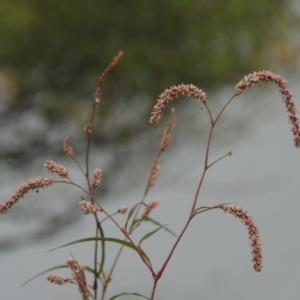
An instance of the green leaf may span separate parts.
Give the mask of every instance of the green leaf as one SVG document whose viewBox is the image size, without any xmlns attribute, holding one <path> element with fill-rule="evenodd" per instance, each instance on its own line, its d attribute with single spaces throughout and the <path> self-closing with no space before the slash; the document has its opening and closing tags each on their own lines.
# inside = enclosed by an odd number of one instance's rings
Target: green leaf
<svg viewBox="0 0 300 300">
<path fill-rule="evenodd" d="M 102 240 L 101 243 L 101 249 L 102 247 L 101 256 L 101 261 L 99 270 L 97 274 L 96 275 L 98 279 L 103 269 L 105 260 L 105 251 L 106 253 L 105 246 L 105 241 Z M 101 222 L 100 223 L 98 229 L 99 229 L 100 237 L 103 238 L 105 237 Z"/>
<path fill-rule="evenodd" d="M 143 241 L 144 241 L 160 230 L 164 227 L 167 225 L 165 225 L 160 227 L 159 227 L 143 236 L 139 242 L 139 246 L 141 245 Z"/>
<path fill-rule="evenodd" d="M 157 221 L 153 219 L 148 217 L 144 217 L 144 218 L 138 220 L 140 221 L 144 221 L 148 222 L 147 221 L 151 222 L 155 225 L 160 226 L 158 227 L 163 227 L 163 225 Z M 169 233 L 176 237 L 178 237 L 178 235 L 171 230 L 166 227 L 162 228 Z"/>
<path fill-rule="evenodd" d="M 132 295 L 142 297 L 142 298 L 150 300 L 151 299 L 138 293 L 130 293 L 124 292 L 122 293 L 121 293 L 110 298 L 109 300 L 113 300 L 119 297 L 127 295 Z"/>
<path fill-rule="evenodd" d="M 127 227 L 128 223 L 134 212 L 139 205 L 145 205 L 147 208 L 147 206 L 144 202 L 140 202 L 136 204 L 130 209 L 130 210 L 128 214 L 127 219 L 125 225 L 125 229 L 127 229 Z"/>
<path fill-rule="evenodd" d="M 42 272 L 41 272 L 34 276 L 29 279 L 20 286 L 23 286 L 35 279 L 44 274 L 54 270 L 65 268 L 69 268 L 69 266 L 67 265 L 61 265 L 59 266 L 53 267 L 46 270 Z"/>
<path fill-rule="evenodd" d="M 96 273 L 93 271 L 95 270 L 90 267 L 86 266 L 85 270 L 88 271 L 93 274 Z"/>
<path fill-rule="evenodd" d="M 218 204 L 214 206 L 209 207 L 211 206 L 202 206 L 198 208 L 195 210 L 195 214 L 197 214 L 210 210 L 220 208 L 220 204 Z M 231 203 L 223 203 L 226 204 L 233 204 Z"/>
<path fill-rule="evenodd" d="M 200 213 L 202 210 L 209 209 L 212 207 L 202 206 L 200 207 L 195 210 L 195 214 Z"/>
<path fill-rule="evenodd" d="M 81 243 L 93 241 L 105 241 L 117 243 L 130 248 L 133 249 L 135 249 L 133 245 L 129 242 L 120 239 L 105 237 L 91 237 L 89 238 L 85 238 L 73 241 L 68 243 L 54 248 L 48 251 L 49 252 L 71 245 Z"/>
<path fill-rule="evenodd" d="M 101 274 L 102 277 L 104 282 L 107 282 L 108 278 L 108 276 L 106 272 L 102 269 Z"/>
<path fill-rule="evenodd" d="M 87 238 L 81 239 L 59 246 L 48 251 L 49 252 L 71 245 L 81 243 L 93 241 L 104 241 L 117 243 L 127 247 L 131 249 L 136 250 L 132 243 L 120 239 L 105 237 L 89 237 L 91 238 Z M 141 252 L 141 253 L 147 260 L 150 264 L 150 260 L 149 258 L 143 250 L 138 246 L 137 247 Z"/>
</svg>

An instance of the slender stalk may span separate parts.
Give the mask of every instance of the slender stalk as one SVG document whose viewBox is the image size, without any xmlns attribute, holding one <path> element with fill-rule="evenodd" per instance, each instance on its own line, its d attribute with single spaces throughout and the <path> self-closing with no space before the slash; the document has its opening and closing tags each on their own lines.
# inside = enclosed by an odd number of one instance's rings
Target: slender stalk
<svg viewBox="0 0 300 300">
<path fill-rule="evenodd" d="M 230 155 L 229 153 L 228 153 L 224 155 L 219 158 L 208 165 L 208 169 L 209 168 L 224 158 Z"/>
<path fill-rule="evenodd" d="M 221 110 L 217 116 L 215 120 L 213 120 L 213 118 L 209 109 L 206 103 L 204 103 L 210 117 L 211 123 L 211 127 L 208 138 L 207 143 L 205 158 L 203 171 L 196 191 L 194 199 L 189 217 L 186 223 L 177 239 L 172 247 L 170 252 L 158 273 L 157 274 L 157 281 L 161 277 L 173 254 L 176 248 L 185 232 L 188 227 L 189 224 L 195 215 L 195 210 L 200 191 L 207 171 L 212 165 L 221 159 L 228 155 L 229 154 L 227 154 L 210 164 L 208 164 L 208 160 L 213 131 L 216 124 L 218 120 L 224 111 L 225 109 L 234 98 L 236 94 L 232 96 Z M 156 288 L 156 283 L 155 286 Z"/>
<path fill-rule="evenodd" d="M 158 279 L 154 279 L 152 291 L 151 295 L 150 300 L 153 300 L 155 295 L 157 283 L 158 281 Z"/>
<path fill-rule="evenodd" d="M 190 215 L 184 227 L 174 244 L 166 260 L 163 264 L 161 268 L 157 274 L 158 279 L 156 280 L 159 280 L 163 273 L 171 258 L 177 246 L 185 232 L 188 226 L 194 215 Z"/>
<path fill-rule="evenodd" d="M 141 208 L 141 204 L 136 210 L 134 214 L 132 224 L 131 222 L 130 231 L 129 229 L 130 235 L 133 231 L 133 230 L 139 226 L 141 222 L 139 222 L 134 224 L 135 220 L 136 220 Z M 139 202 L 144 202 L 144 201 L 147 196 L 149 192 L 150 186 L 151 177 L 153 170 L 154 165 L 150 171 L 146 187 L 141 201 Z M 159 160 L 162 153 L 161 148 L 160 148 L 157 155 L 156 156 L 154 160 Z"/>
<path fill-rule="evenodd" d="M 124 248 L 123 244 L 119 250 L 114 260 L 110 270 L 108 274 L 108 278 L 106 282 L 104 283 L 103 288 L 101 300 L 104 300 L 105 294 L 112 275 L 115 269 L 117 263 L 119 259 Z M 136 223 L 135 222 L 140 211 L 140 205 L 136 210 L 133 216 L 133 220 L 130 226 L 128 233 L 128 235 L 131 235 L 134 230 L 140 225 L 141 221 Z M 139 202 L 144 202 L 149 192 L 150 187 L 150 183 L 152 171 L 153 166 L 150 171 L 146 187 L 141 201 Z M 160 148 L 154 160 L 159 160 L 160 157 L 162 153 L 161 148 Z M 123 239 L 126 241 L 127 239 L 128 238 Z"/>
<path fill-rule="evenodd" d="M 83 174 L 85 177 L 85 172 L 75 157 L 72 157 L 73 160 Z"/>
<path fill-rule="evenodd" d="M 217 116 L 214 122 L 213 121 L 214 125 L 215 125 L 220 117 L 223 113 L 224 111 L 231 102 L 237 95 L 238 97 L 238 95 L 236 92 L 228 101 L 221 110 Z"/>
<path fill-rule="evenodd" d="M 89 173 L 89 161 L 91 142 L 92 127 L 95 113 L 97 105 L 97 103 L 96 99 L 94 99 L 92 112 L 89 124 L 85 127 L 86 129 L 87 138 L 86 157 L 86 162 L 85 160 L 86 167 L 86 171 L 85 175 L 87 182 L 88 188 L 90 192 L 91 198 L 92 203 L 94 203 L 94 199 L 90 182 Z M 93 283 L 94 295 L 95 299 L 97 299 L 98 282 L 97 284 L 98 277 L 97 275 L 98 273 L 97 269 L 98 251 L 98 243 L 99 242 L 95 241 L 94 250 L 94 285 Z M 101 232 L 103 233 L 97 214 L 95 212 L 94 216 L 96 225 L 96 237 L 98 237 L 98 233 L 99 232 L 101 227 Z M 105 243 L 104 241 L 101 243 L 102 247 L 102 254 L 104 251 Z"/>
<path fill-rule="evenodd" d="M 90 192 L 89 192 L 85 189 L 79 185 L 74 182 L 70 181 L 72 182 L 65 181 L 58 180 L 54 181 L 56 183 L 60 183 L 73 185 L 80 189 L 85 193 L 88 195 L 90 195 Z"/>
<path fill-rule="evenodd" d="M 101 281 L 101 277 L 100 276 L 104 266 L 105 256 L 105 243 L 103 239 L 101 242 L 102 246 L 102 250 L 100 266 L 99 270 L 97 274 L 97 279 L 98 277 Z M 101 223 L 102 223 L 101 221 L 99 225 L 99 229 L 100 237 L 103 238 L 104 236 L 104 234 L 103 229 Z"/>
<path fill-rule="evenodd" d="M 154 277 L 155 274 L 152 267 L 149 263 L 144 257 L 141 251 L 137 245 L 134 242 L 131 238 L 127 231 L 119 225 L 110 214 L 108 214 L 102 207 L 102 210 L 109 218 L 120 230 L 130 242 L 138 254 L 141 258 L 144 263 L 148 268 Z"/>
<path fill-rule="evenodd" d="M 116 57 L 114 57 L 110 64 L 106 68 L 100 77 L 95 93 L 94 97 L 93 106 L 91 117 L 89 123 L 85 126 L 84 130 L 86 131 L 87 137 L 86 155 L 85 160 L 86 170 L 85 175 L 89 189 L 92 203 L 94 203 L 95 198 L 93 196 L 89 178 L 89 161 L 91 142 L 91 137 L 93 124 L 96 108 L 100 101 L 99 97 L 100 95 L 102 85 L 105 78 L 107 74 L 115 64 L 116 64 L 123 54 L 121 50 Z M 94 280 L 94 290 L 95 298 L 97 298 L 97 256 L 98 250 L 97 241 L 95 241 L 94 260 L 95 275 Z M 94 214 L 97 229 L 96 234 L 96 238 L 98 235 L 98 230 L 103 233 L 100 223 L 96 214 Z M 104 241 L 101 243 L 102 247 L 102 253 L 104 252 L 104 248 L 105 244 Z M 104 261 L 102 261 L 99 272 L 103 267 Z M 103 254 L 102 257 L 103 259 Z"/>
</svg>

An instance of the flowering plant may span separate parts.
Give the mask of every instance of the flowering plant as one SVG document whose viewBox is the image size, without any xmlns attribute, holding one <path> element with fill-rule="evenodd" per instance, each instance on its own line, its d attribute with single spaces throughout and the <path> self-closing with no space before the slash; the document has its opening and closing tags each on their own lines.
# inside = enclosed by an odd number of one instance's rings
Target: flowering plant
<svg viewBox="0 0 300 300">
<path fill-rule="evenodd" d="M 52 273 L 46 277 L 50 282 L 60 285 L 68 283 L 76 284 L 82 299 L 106 299 L 108 286 L 112 281 L 113 272 L 124 247 L 128 248 L 135 252 L 152 276 L 153 281 L 151 293 L 148 297 L 137 293 L 122 292 L 110 298 L 112 300 L 125 295 L 131 295 L 153 300 L 155 296 L 157 285 L 171 259 L 176 248 L 192 220 L 199 214 L 215 209 L 219 209 L 238 218 L 247 228 L 252 254 L 252 262 L 254 270 L 259 273 L 262 269 L 262 248 L 259 230 L 252 217 L 247 211 L 233 203 L 224 203 L 213 206 L 197 206 L 199 196 L 207 171 L 215 164 L 225 157 L 233 155 L 231 150 L 212 162 L 209 157 L 213 132 L 219 119 L 229 104 L 246 90 L 257 83 L 272 82 L 278 86 L 287 110 L 289 120 L 291 124 L 295 147 L 300 148 L 300 133 L 299 120 L 292 94 L 287 87 L 286 81 L 280 76 L 268 71 L 255 72 L 244 77 L 236 86 L 236 91 L 214 118 L 206 100 L 206 95 L 202 90 L 191 84 L 180 84 L 164 91 L 159 97 L 150 117 L 150 124 L 158 124 L 168 103 L 174 99 L 182 95 L 194 98 L 202 103 L 207 110 L 210 120 L 210 131 L 208 136 L 203 171 L 191 205 L 190 213 L 179 235 L 175 234 L 169 229 L 150 217 L 152 210 L 160 203 L 159 199 L 155 199 L 150 202 L 146 202 L 149 191 L 155 184 L 159 170 L 161 155 L 167 148 L 171 140 L 171 134 L 175 124 L 175 113 L 172 108 L 169 123 L 163 133 L 158 153 L 155 157 L 141 201 L 131 208 L 121 207 L 114 213 L 109 213 L 96 197 L 94 191 L 101 186 L 102 170 L 96 167 L 91 173 L 89 159 L 94 117 L 96 109 L 100 102 L 100 93 L 105 78 L 109 71 L 117 64 L 123 53 L 121 51 L 111 62 L 100 77 L 94 98 L 91 118 L 84 128 L 87 138 L 85 169 L 80 165 L 68 138 L 64 140 L 63 149 L 67 155 L 74 161 L 83 175 L 86 179 L 86 188 L 73 181 L 66 167 L 51 160 L 44 162 L 47 170 L 59 176 L 60 180 L 39 177 L 24 183 L 6 200 L 0 204 L 0 213 L 4 214 L 30 191 L 47 187 L 57 183 L 65 183 L 79 188 L 86 196 L 79 201 L 79 206 L 83 213 L 92 215 L 95 221 L 96 232 L 95 236 L 71 242 L 51 250 L 79 243 L 94 242 L 94 264 L 92 268 L 79 263 L 77 259 L 71 256 L 64 267 L 68 267 L 73 275 L 69 277 Z M 143 242 L 163 228 L 177 237 L 162 265 L 156 270 L 153 266 L 150 258 L 141 246 Z M 104 250 L 106 243 L 115 243 L 120 247 L 111 267 L 106 270 Z M 132 238 L 132 233 L 145 221 L 153 223 L 156 227 L 151 231 L 145 234 L 138 242 Z M 104 234 L 103 225 L 104 220 L 110 220 L 112 224 L 118 228 L 123 235 L 124 239 L 109 237 Z M 117 213 L 126 215 L 126 221 L 122 224 L 118 223 L 114 217 Z M 91 272 L 94 281 L 89 285 L 86 278 L 86 272 Z"/>
</svg>

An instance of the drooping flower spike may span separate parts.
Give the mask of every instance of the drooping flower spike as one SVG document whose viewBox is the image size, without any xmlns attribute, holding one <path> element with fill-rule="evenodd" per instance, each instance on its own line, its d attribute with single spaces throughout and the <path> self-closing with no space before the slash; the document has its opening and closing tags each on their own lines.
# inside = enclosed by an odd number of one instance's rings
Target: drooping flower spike
<svg viewBox="0 0 300 300">
<path fill-rule="evenodd" d="M 32 190 L 38 190 L 47 186 L 49 186 L 53 184 L 53 182 L 52 178 L 46 178 L 40 177 L 38 178 L 29 180 L 29 181 L 22 184 L 8 199 L 3 202 L 5 203 L 0 204 L 0 213 L 5 214 L 7 211 L 9 209 L 19 200 L 24 197 L 25 194 Z"/>
<path fill-rule="evenodd" d="M 263 70 L 264 71 L 255 72 L 248 75 L 243 78 L 236 86 L 236 94 L 241 95 L 244 91 L 252 86 L 257 83 L 259 84 L 262 82 L 271 82 L 275 83 L 278 87 L 284 103 L 286 107 L 288 114 L 289 122 L 293 125 L 291 130 L 293 134 L 294 138 L 294 144 L 296 148 L 300 148 L 300 125 L 296 107 L 295 102 L 293 98 L 293 94 L 291 92 L 287 87 L 287 81 L 279 75 L 276 74 L 269 71 Z"/>
<path fill-rule="evenodd" d="M 258 228 L 255 223 L 251 215 L 246 211 L 240 207 L 239 207 L 234 204 L 229 204 L 231 205 L 220 205 L 219 208 L 223 210 L 225 212 L 229 213 L 238 218 L 246 225 L 248 232 L 250 243 L 252 250 L 252 257 L 253 267 L 256 272 L 260 272 L 262 268 L 262 251 L 260 234 Z"/>
<path fill-rule="evenodd" d="M 181 95 L 189 96 L 203 102 L 207 101 L 206 100 L 206 96 L 204 92 L 203 91 L 192 84 L 179 84 L 181 85 L 171 87 L 171 88 L 166 90 L 160 95 L 156 105 L 155 105 L 151 114 L 150 123 L 153 124 L 158 124 L 162 116 L 167 104 L 174 99 Z"/>
</svg>

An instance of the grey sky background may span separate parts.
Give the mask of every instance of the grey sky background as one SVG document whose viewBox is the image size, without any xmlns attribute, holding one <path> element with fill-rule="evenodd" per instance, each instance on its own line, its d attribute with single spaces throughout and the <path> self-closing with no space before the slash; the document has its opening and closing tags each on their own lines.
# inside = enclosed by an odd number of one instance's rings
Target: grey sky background
<svg viewBox="0 0 300 300">
<path fill-rule="evenodd" d="M 156 299 L 172 300 L 181 299 L 212 299 L 216 300 L 251 299 L 279 300 L 284 299 L 298 299 L 300 295 L 299 275 L 300 265 L 299 203 L 300 185 L 300 150 L 294 148 L 285 108 L 276 87 L 270 86 L 248 91 L 231 105 L 216 131 L 216 137 L 212 145 L 211 160 L 215 159 L 232 149 L 234 155 L 223 160 L 209 170 L 200 195 L 199 205 L 212 205 L 227 202 L 236 202 L 252 215 L 261 232 L 263 252 L 263 271 L 256 274 L 252 268 L 249 242 L 246 229 L 239 220 L 228 214 L 215 210 L 200 215 L 192 222 L 158 285 Z M 14 251 L 1 253 L 0 264 L 1 299 L 45 299 L 81 299 L 74 285 L 56 286 L 47 282 L 44 275 L 22 288 L 19 285 L 32 276 L 48 268 L 65 263 L 71 253 L 81 262 L 88 265 L 92 263 L 93 244 L 77 245 L 46 253 L 49 249 L 75 239 L 92 236 L 94 232 L 94 225 L 91 216 L 85 216 L 71 228 L 64 230 L 56 238 L 50 237 L 46 242 Z M 156 208 L 152 216 L 160 222 L 169 226 L 174 232 L 179 232 L 187 218 L 193 198 L 203 168 L 204 146 L 207 140 L 177 136 L 174 140 L 175 147 L 164 156 L 157 184 L 148 197 L 148 202 L 157 197 L 162 200 L 161 205 Z M 152 286 L 152 279 L 137 255 L 132 251 L 126 250 L 118 265 L 108 292 L 108 297 L 123 291 L 140 293 L 149 296 Z M 132 171 L 126 167 L 118 177 L 121 181 L 117 183 L 105 204 L 108 211 L 114 211 L 119 207 L 124 205 L 131 206 L 140 201 L 148 173 L 137 161 L 132 164 Z M 174 241 L 173 236 L 161 231 L 143 244 L 156 269 L 162 264 Z M 23 170 L 22 174 L 15 175 L 5 172 L 1 174 L 2 186 L 1 194 L 4 200 L 16 187 L 13 179 L 30 178 L 41 175 L 42 159 L 30 170 Z M 50 191 L 41 191 L 35 199 L 46 203 L 48 209 L 60 209 L 66 192 L 58 186 L 53 186 Z M 3 235 L 21 233 L 25 228 L 21 221 L 11 220 L 1 224 Z M 248 129 L 233 142 L 232 133 L 240 123 L 244 113 Z M 299 76 L 294 80 L 290 80 L 289 85 L 300 110 L 300 90 L 298 86 Z M 112 224 L 106 223 L 106 234 L 122 237 Z M 112 260 L 117 248 L 110 245 L 107 251 L 107 267 Z M 145 224 L 135 236 L 136 239 L 154 227 Z M 226 99 L 234 90 L 225 90 L 213 96 Z M 184 116 L 177 117 L 177 129 L 184 121 Z M 101 167 L 101 155 L 95 162 Z M 57 273 L 69 275 L 67 269 Z M 33 221 L 29 226 L 38 226 L 38 222 Z M 216 113 L 218 109 L 214 108 L 212 112 Z M 26 203 L 26 197 L 20 201 Z M 53 201 L 53 205 L 48 205 L 49 201 Z M 9 211 L 5 218 L 9 220 Z M 78 195 L 73 200 L 78 201 Z"/>
</svg>

